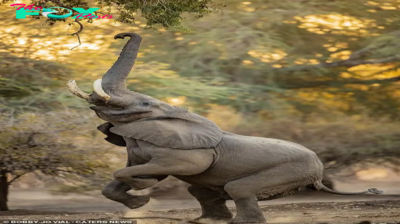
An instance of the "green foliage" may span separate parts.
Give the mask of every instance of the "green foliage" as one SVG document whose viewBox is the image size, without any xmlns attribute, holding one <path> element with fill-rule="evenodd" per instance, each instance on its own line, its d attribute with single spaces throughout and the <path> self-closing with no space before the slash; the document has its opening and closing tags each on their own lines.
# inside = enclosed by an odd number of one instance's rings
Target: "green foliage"
<svg viewBox="0 0 400 224">
<path fill-rule="evenodd" d="M 147 23 L 146 24 L 149 28 L 155 25 L 161 25 L 166 28 L 173 27 L 177 27 L 181 26 L 182 19 L 182 14 L 187 13 L 191 13 L 197 15 L 197 17 L 201 17 L 205 14 L 211 13 L 207 6 L 207 5 L 213 2 L 210 0 L 168 0 L 160 1 L 156 0 L 142 1 L 136 1 L 122 0 L 112 1 L 108 0 L 104 2 L 111 6 L 112 4 L 116 4 L 118 9 L 122 12 L 119 16 L 118 21 L 131 23 L 136 19 L 131 15 L 135 15 L 137 13 L 142 17 L 146 19 Z"/>
<path fill-rule="evenodd" d="M 209 14 L 213 9 L 208 8 L 213 6 L 217 8 L 222 6 L 222 4 L 217 4 L 212 0 L 149 0 L 145 1 L 137 0 L 98 0 L 94 2 L 87 0 L 76 1 L 58 0 L 43 1 L 37 0 L 31 0 L 31 4 L 44 7 L 45 8 L 57 6 L 68 8 L 72 8 L 76 7 L 85 8 L 95 7 L 95 3 L 102 8 L 101 14 L 104 12 L 117 12 L 119 16 L 115 20 L 124 23 L 132 23 L 140 17 L 146 20 L 147 28 L 152 28 L 157 25 L 160 25 L 166 28 L 174 27 L 177 28 L 182 28 L 183 13 L 193 14 L 197 18 L 203 17 L 205 14 Z M 51 25 L 61 21 L 65 22 L 69 19 L 54 20 L 56 19 L 47 19 L 46 23 Z M 2 0 L 2 4 L 13 2 L 8 0 Z M 40 16 L 32 16 L 36 18 Z"/>
</svg>

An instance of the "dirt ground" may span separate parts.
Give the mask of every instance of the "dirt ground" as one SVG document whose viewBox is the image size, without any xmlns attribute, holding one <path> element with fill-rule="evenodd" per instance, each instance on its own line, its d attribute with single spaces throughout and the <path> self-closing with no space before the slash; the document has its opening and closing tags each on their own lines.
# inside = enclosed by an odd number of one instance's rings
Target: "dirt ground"
<svg viewBox="0 0 400 224">
<path fill-rule="evenodd" d="M 200 207 L 196 200 L 185 191 L 175 190 L 166 195 L 152 198 L 150 203 L 139 209 L 131 210 L 118 203 L 108 200 L 99 193 L 93 195 L 69 194 L 51 194 L 45 189 L 37 189 L 27 188 L 25 189 L 12 189 L 9 200 L 10 212 L 0 212 L 0 221 L 5 220 L 98 220 L 119 220 L 124 221 L 137 220 L 137 224 L 158 224 L 189 223 L 185 221 L 200 216 Z M 358 223 L 366 224 L 370 223 L 379 224 L 400 224 L 400 179 L 391 177 L 384 180 L 374 181 L 350 180 L 336 182 L 338 190 L 350 192 L 364 190 L 371 187 L 376 187 L 385 191 L 384 195 L 357 195 L 349 196 L 335 195 L 319 192 L 308 191 L 276 200 L 259 202 L 260 206 L 265 214 L 269 224 L 297 223 L 304 224 L 352 224 Z M 128 217 L 162 217 L 171 219 L 154 218 L 150 219 L 137 219 Z M 235 214 L 233 202 L 229 201 L 228 205 Z M 202 219 L 202 223 L 216 223 L 216 222 Z M 174 218 L 182 220 L 172 220 Z"/>
<path fill-rule="evenodd" d="M 320 224 L 325 223 L 334 224 L 344 223 L 348 224 L 355 223 L 397 224 L 400 223 L 400 200 L 378 200 L 376 201 L 338 202 L 292 203 L 288 204 L 261 206 L 262 210 L 265 214 L 270 224 L 275 223 L 307 223 Z M 79 213 L 46 211 L 22 210 L 14 210 L 7 212 L 0 212 L 0 220 L 81 220 L 137 220 L 123 211 L 104 213 L 98 213 L 94 212 L 90 213 Z M 182 221 L 156 218 L 138 220 L 137 224 L 161 224 L 184 223 L 183 220 L 189 220 L 200 215 L 200 209 L 175 209 L 160 211 L 148 211 L 134 217 L 141 217 L 145 216 L 156 217 L 165 217 L 182 219 Z M 217 223 L 209 220 L 202 220 L 202 223 Z"/>
</svg>

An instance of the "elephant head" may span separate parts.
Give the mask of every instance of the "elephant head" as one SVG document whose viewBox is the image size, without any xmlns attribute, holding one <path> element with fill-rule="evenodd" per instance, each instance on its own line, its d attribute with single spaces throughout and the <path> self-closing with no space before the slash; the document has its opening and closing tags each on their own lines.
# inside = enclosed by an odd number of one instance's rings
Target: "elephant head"
<svg viewBox="0 0 400 224">
<path fill-rule="evenodd" d="M 130 91 L 126 87 L 126 79 L 132 68 L 136 59 L 141 41 L 141 37 L 139 35 L 132 33 L 122 33 L 113 37 L 116 39 L 130 37 L 130 38 L 124 47 L 119 57 L 112 67 L 107 71 L 103 78 L 95 81 L 93 85 L 95 91 L 90 95 L 85 93 L 78 88 L 74 80 L 69 81 L 68 86 L 71 92 L 76 95 L 87 100 L 90 103 L 96 105 L 89 108 L 95 111 L 98 116 L 103 119 L 112 123 L 120 123 L 129 122 L 150 116 L 150 114 L 156 114 L 160 115 L 172 109 L 170 105 L 162 102 L 151 97 Z"/>
<path fill-rule="evenodd" d="M 95 81 L 93 85 L 94 89 L 93 94 L 87 94 L 80 90 L 74 80 L 69 81 L 67 85 L 70 91 L 75 95 L 88 101 L 88 103 L 93 104 L 90 109 L 94 110 L 98 117 L 109 122 L 97 128 L 109 136 L 108 141 L 118 145 L 124 145 L 120 140 L 116 141 L 110 139 L 115 135 L 148 141 L 159 146 L 175 148 L 207 148 L 215 146 L 222 138 L 222 131 L 212 122 L 196 114 L 190 112 L 183 108 L 173 106 L 149 96 L 128 90 L 126 86 L 126 79 L 130 72 L 136 60 L 141 40 L 139 35 L 132 33 L 123 33 L 115 35 L 114 39 L 129 37 L 130 38 L 124 47 L 118 59 L 102 78 Z"/>
</svg>

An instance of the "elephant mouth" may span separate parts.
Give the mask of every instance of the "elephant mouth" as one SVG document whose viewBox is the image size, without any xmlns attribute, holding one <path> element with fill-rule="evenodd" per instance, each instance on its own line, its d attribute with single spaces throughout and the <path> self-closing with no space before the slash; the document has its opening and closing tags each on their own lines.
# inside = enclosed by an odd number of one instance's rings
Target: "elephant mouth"
<svg viewBox="0 0 400 224">
<path fill-rule="evenodd" d="M 153 112 L 149 110 L 137 111 L 133 111 L 127 110 L 123 108 L 114 108 L 106 106 L 92 106 L 89 108 L 93 110 L 97 113 L 100 113 L 107 116 L 122 116 L 137 115 L 142 114 L 151 113 Z"/>
</svg>

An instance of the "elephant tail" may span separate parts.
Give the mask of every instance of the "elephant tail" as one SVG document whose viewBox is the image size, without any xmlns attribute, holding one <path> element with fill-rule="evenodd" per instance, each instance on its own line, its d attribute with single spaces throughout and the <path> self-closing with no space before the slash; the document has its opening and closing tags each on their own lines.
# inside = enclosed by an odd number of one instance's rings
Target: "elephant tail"
<svg viewBox="0 0 400 224">
<path fill-rule="evenodd" d="M 343 195 L 361 195 L 370 193 L 373 194 L 380 194 L 384 193 L 383 191 L 376 188 L 369 188 L 368 190 L 361 192 L 357 192 L 353 193 L 336 191 L 328 188 L 329 187 L 324 186 L 320 180 L 311 185 L 309 185 L 308 188 L 318 191 L 323 191 L 329 193 Z"/>
</svg>

